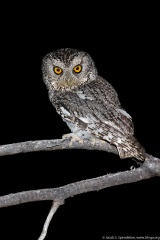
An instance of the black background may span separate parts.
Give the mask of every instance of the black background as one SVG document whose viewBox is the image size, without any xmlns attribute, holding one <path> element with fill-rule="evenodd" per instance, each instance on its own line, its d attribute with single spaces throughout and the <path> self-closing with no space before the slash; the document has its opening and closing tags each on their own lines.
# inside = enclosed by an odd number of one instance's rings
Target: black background
<svg viewBox="0 0 160 240">
<path fill-rule="evenodd" d="M 47 90 L 42 80 L 41 67 L 41 62 L 44 55 L 58 48 L 67 47 L 76 48 L 88 52 L 94 60 L 100 75 L 105 78 L 115 87 L 122 105 L 132 117 L 135 125 L 135 134 L 148 153 L 160 158 L 159 147 L 160 128 L 159 123 L 159 57 L 158 48 L 159 44 L 158 33 L 159 29 L 158 24 L 157 6 L 145 5 L 141 6 L 137 5 L 132 6 L 119 4 L 112 6 L 96 6 L 96 12 L 82 8 L 82 11 L 77 11 L 77 6 L 73 6 L 75 14 L 70 10 L 56 3 L 53 9 L 50 5 L 41 9 L 37 6 L 8 6 L 3 8 L 4 16 L 1 22 L 1 68 L 0 91 L 0 145 L 31 140 L 50 139 L 57 139 L 70 131 L 49 102 Z M 52 221 L 46 239 L 102 239 L 102 236 L 160 236 L 160 230 L 159 223 L 156 217 L 160 214 L 159 206 L 160 198 L 159 193 L 160 181 L 157 177 L 145 181 L 113 187 L 97 192 L 87 193 L 67 199 L 57 212 Z M 0 162 L 0 195 L 28 190 L 58 187 L 69 183 L 129 169 L 136 164 L 130 159 L 121 160 L 118 156 L 106 152 L 77 150 L 64 150 L 61 151 L 28 153 L 1 157 Z M 0 225 L 1 239 L 37 239 L 39 235 L 51 205 L 51 202 L 36 202 L 0 209 Z"/>
</svg>

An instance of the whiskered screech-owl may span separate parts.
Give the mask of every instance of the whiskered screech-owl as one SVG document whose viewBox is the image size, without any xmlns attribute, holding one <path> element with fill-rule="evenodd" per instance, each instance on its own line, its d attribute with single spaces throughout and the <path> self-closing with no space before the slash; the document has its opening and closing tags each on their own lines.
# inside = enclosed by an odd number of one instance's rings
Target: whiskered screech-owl
<svg viewBox="0 0 160 240">
<path fill-rule="evenodd" d="M 118 96 L 114 88 L 106 80 L 99 76 L 93 60 L 90 55 L 85 52 L 69 48 L 65 48 L 63 49 L 59 49 L 48 54 L 44 57 L 42 65 L 43 77 L 45 83 L 49 91 L 49 98 L 53 105 L 66 123 L 72 132 L 81 138 L 93 139 L 94 138 L 106 141 L 116 146 L 119 153 L 120 158 L 132 157 L 144 162 L 145 157 L 145 150 L 137 140 L 134 135 L 134 128 L 131 116 L 123 109 L 119 101 Z"/>
</svg>

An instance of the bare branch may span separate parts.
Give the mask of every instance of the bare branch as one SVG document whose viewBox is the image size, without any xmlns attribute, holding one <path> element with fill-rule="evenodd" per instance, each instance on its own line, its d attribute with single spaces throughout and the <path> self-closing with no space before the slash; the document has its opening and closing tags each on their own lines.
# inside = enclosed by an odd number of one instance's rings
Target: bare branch
<svg viewBox="0 0 160 240">
<path fill-rule="evenodd" d="M 57 200 L 53 202 L 52 206 L 45 222 L 43 228 L 42 232 L 39 238 L 37 239 L 40 240 L 44 240 L 44 239 L 46 236 L 50 222 L 53 216 L 57 210 L 59 206 L 63 204 L 64 202 L 61 200 Z"/>
<path fill-rule="evenodd" d="M 55 200 L 59 199 L 64 200 L 72 196 L 83 193 L 93 191 L 97 191 L 109 187 L 128 183 L 135 182 L 150 178 L 156 176 L 160 176 L 160 159 L 154 157 L 150 155 L 146 154 L 146 161 L 139 168 L 128 171 L 120 172 L 112 174 L 109 174 L 95 178 L 81 181 L 69 184 L 61 187 L 55 188 L 35 190 L 22 192 L 8 195 L 0 197 L 0 208 L 5 207 L 16 205 L 28 202 L 47 200 Z"/>
<path fill-rule="evenodd" d="M 117 154 L 118 154 L 116 147 L 113 146 L 106 142 L 102 141 L 95 141 L 84 140 L 80 142 L 75 139 L 74 141 L 70 136 L 70 138 L 51 140 L 50 140 L 28 141 L 19 143 L 16 143 L 5 145 L 0 146 L 0 156 L 17 154 L 19 153 L 23 153 L 39 151 L 50 151 L 54 150 L 71 149 L 79 149 L 96 150 L 100 150 L 110 152 Z"/>
<path fill-rule="evenodd" d="M 0 197 L 0 207 L 5 207 L 24 203 L 29 202 L 47 200 L 55 200 L 60 199 L 64 200 L 72 196 L 86 192 L 93 191 L 97 191 L 109 187 L 122 184 L 139 181 L 145 179 L 155 176 L 160 176 L 160 159 L 154 157 L 150 155 L 146 154 L 146 161 L 139 168 L 128 171 L 105 175 L 103 176 L 74 183 L 69 184 L 58 188 L 27 191 L 22 192 L 8 195 Z M 0 156 L 15 154 L 24 152 L 45 151 L 57 150 L 68 149 L 78 149 L 97 150 L 101 150 L 117 154 L 117 149 L 113 146 L 106 142 L 100 141 L 87 141 L 89 140 L 78 141 L 77 139 L 73 140 L 72 138 L 66 138 L 64 139 L 50 140 L 30 141 L 5 145 L 0 146 Z"/>
</svg>

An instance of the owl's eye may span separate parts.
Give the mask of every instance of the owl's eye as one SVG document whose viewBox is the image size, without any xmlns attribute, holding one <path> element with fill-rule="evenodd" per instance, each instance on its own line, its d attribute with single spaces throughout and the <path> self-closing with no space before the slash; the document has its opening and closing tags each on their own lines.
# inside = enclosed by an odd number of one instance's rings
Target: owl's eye
<svg viewBox="0 0 160 240">
<path fill-rule="evenodd" d="M 73 69 L 74 72 L 76 73 L 80 73 L 82 70 L 82 65 L 76 65 Z"/>
<path fill-rule="evenodd" d="M 62 69 L 59 67 L 54 67 L 53 69 L 55 74 L 60 75 L 62 73 Z"/>
</svg>

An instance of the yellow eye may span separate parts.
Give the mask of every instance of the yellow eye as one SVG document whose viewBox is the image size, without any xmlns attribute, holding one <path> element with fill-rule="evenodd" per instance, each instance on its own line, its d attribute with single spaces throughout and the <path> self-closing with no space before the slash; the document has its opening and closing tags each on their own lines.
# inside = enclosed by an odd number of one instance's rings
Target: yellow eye
<svg viewBox="0 0 160 240">
<path fill-rule="evenodd" d="M 62 73 L 62 69 L 59 67 L 54 67 L 54 69 L 53 69 L 55 73 L 55 74 L 60 75 Z"/>
<path fill-rule="evenodd" d="M 76 65 L 73 69 L 75 73 L 80 73 L 82 70 L 82 66 L 80 65 Z"/>
</svg>

